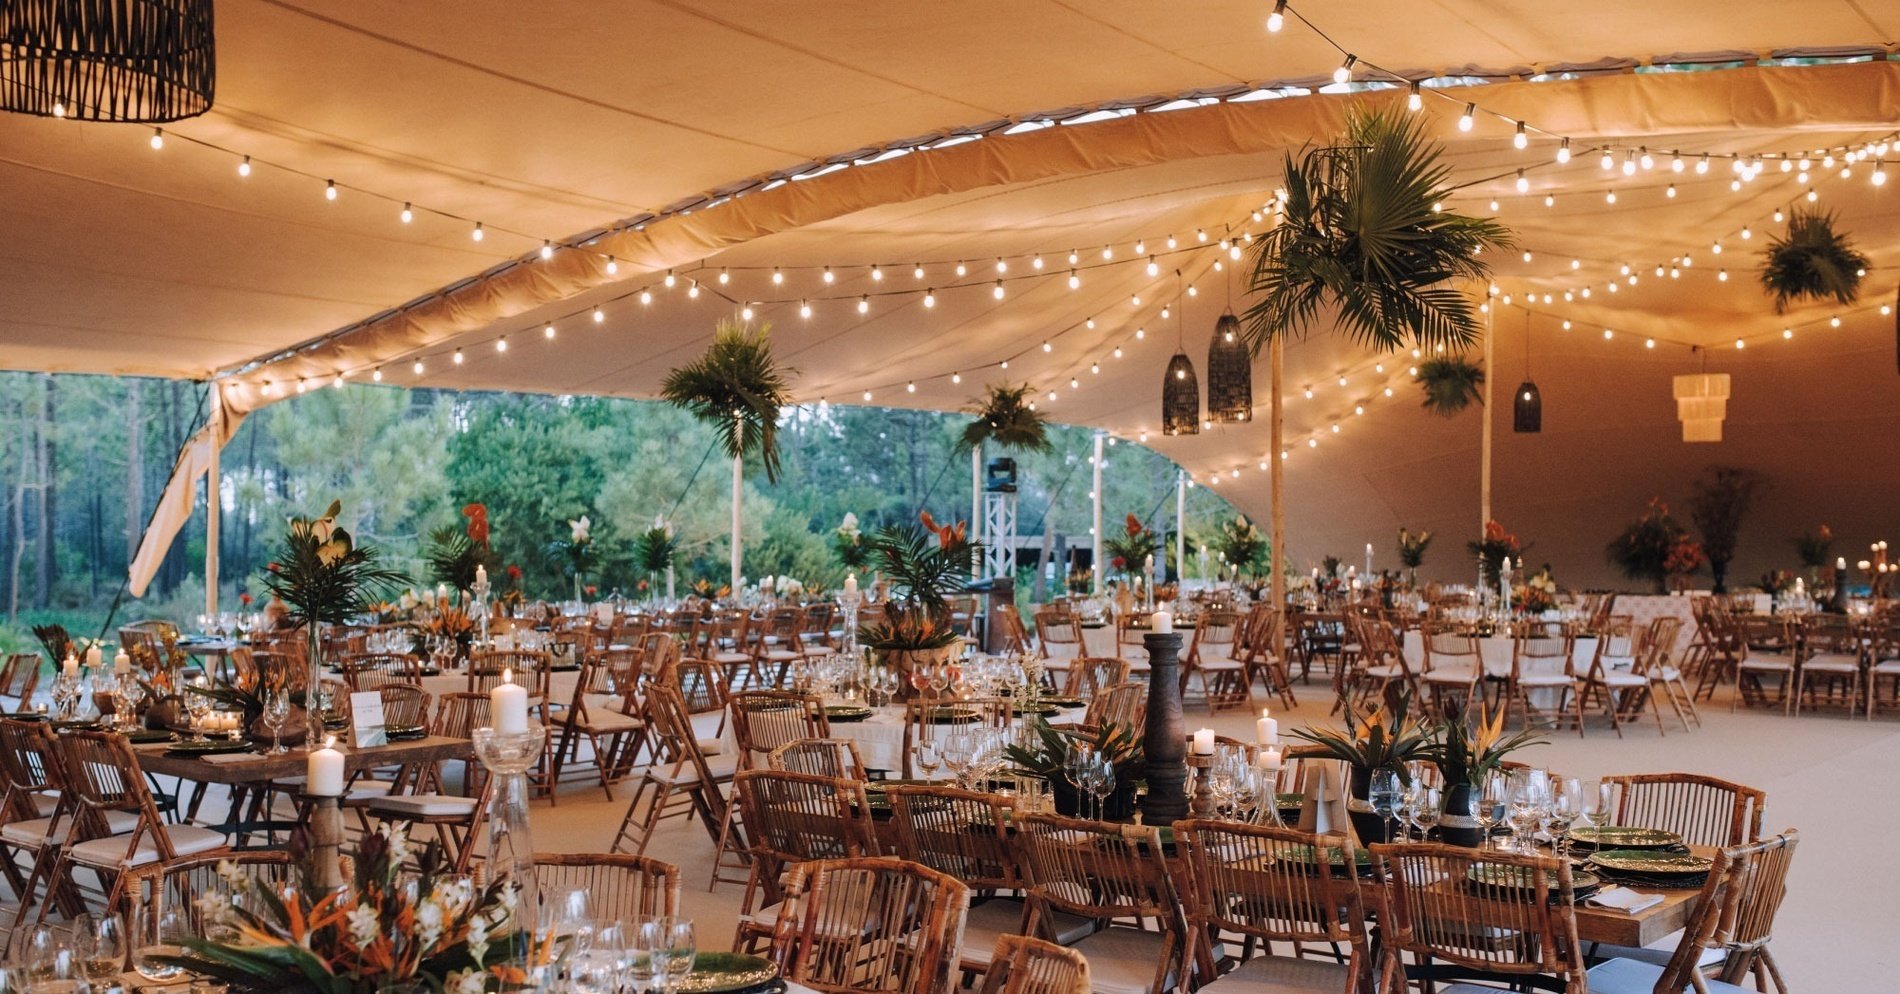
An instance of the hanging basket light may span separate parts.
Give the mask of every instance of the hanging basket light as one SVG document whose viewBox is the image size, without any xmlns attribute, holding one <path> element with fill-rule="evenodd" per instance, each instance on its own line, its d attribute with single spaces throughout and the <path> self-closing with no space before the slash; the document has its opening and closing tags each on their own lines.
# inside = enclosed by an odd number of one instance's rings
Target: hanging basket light
<svg viewBox="0 0 1900 994">
<path fill-rule="evenodd" d="M 1252 390 L 1251 383 L 1252 355 L 1242 340 L 1240 321 L 1228 310 L 1218 321 L 1208 350 L 1208 420 L 1214 423 L 1242 423 L 1252 419 Z"/>
<path fill-rule="evenodd" d="M 211 107 L 215 89 L 215 56 L 212 0 L 10 0 L 0 7 L 0 109 L 25 114 L 96 121 L 162 123 L 199 115 Z"/>
<path fill-rule="evenodd" d="M 1678 406 L 1678 417 L 1682 421 L 1683 442 L 1721 442 L 1722 428 L 1726 413 L 1726 403 L 1730 395 L 1730 374 L 1700 373 L 1676 376 L 1673 380 L 1673 394 Z"/>
<path fill-rule="evenodd" d="M 1534 382 L 1527 379 L 1518 388 L 1514 401 L 1514 433 L 1541 433 L 1542 410 L 1541 393 Z"/>
<path fill-rule="evenodd" d="M 1199 385 L 1192 362 L 1184 352 L 1177 352 L 1170 360 L 1164 377 L 1162 423 L 1162 433 L 1169 436 L 1199 434 L 1201 423 Z"/>
</svg>

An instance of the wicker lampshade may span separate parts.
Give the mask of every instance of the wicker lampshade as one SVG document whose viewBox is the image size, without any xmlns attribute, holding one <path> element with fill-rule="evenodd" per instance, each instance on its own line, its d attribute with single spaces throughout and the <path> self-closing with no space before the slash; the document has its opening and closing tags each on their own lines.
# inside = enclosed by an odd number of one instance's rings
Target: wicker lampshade
<svg viewBox="0 0 1900 994">
<path fill-rule="evenodd" d="M 160 123 L 200 115 L 211 107 L 215 89 L 215 59 L 212 0 L 10 0 L 0 7 L 0 109 L 24 114 L 98 121 Z"/>
<path fill-rule="evenodd" d="M 1185 353 L 1177 352 L 1170 360 L 1164 378 L 1163 396 L 1162 431 L 1165 436 L 1198 434 L 1201 424 L 1198 381 L 1191 361 Z"/>
<path fill-rule="evenodd" d="M 1541 394 L 1534 382 L 1527 379 L 1519 387 L 1514 399 L 1514 433 L 1541 433 L 1541 417 L 1542 413 Z"/>
<path fill-rule="evenodd" d="M 1728 374 L 1701 373 L 1676 376 L 1673 381 L 1673 395 L 1678 405 L 1678 414 L 1683 426 L 1683 442 L 1721 442 L 1722 428 L 1726 413 L 1726 403 L 1730 395 L 1730 378 Z"/>
<path fill-rule="evenodd" d="M 1242 340 L 1240 322 L 1230 310 L 1219 318 L 1209 347 L 1208 358 L 1208 419 L 1215 423 L 1237 423 L 1250 421 L 1252 410 L 1251 373 L 1252 355 Z"/>
</svg>

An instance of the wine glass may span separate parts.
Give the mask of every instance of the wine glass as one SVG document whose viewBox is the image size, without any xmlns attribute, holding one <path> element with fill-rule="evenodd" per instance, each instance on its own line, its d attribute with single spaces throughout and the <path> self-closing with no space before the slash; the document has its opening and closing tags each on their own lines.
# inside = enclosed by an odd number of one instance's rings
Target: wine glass
<svg viewBox="0 0 1900 994">
<path fill-rule="evenodd" d="M 184 703 L 189 716 L 193 734 L 197 741 L 204 741 L 206 737 L 203 730 L 205 720 L 213 707 L 213 700 L 202 692 L 207 687 L 203 678 L 195 678 L 188 683 L 184 697 Z"/>
<path fill-rule="evenodd" d="M 94 983 L 110 986 L 125 968 L 127 947 L 125 932 L 121 919 L 117 915 L 84 913 L 73 919 L 73 935 L 74 945 L 84 975 Z"/>
<path fill-rule="evenodd" d="M 1063 769 L 1063 777 L 1074 789 L 1079 799 L 1085 792 L 1085 784 L 1088 779 L 1088 769 L 1093 766 L 1092 747 L 1085 742 L 1071 741 L 1065 753 Z M 1083 812 L 1077 810 L 1078 817 Z"/>
<path fill-rule="evenodd" d="M 1554 777 L 1552 798 L 1548 809 L 1548 826 L 1558 858 L 1567 858 L 1569 851 L 1568 831 L 1582 814 L 1584 795 L 1581 781 L 1573 777 Z"/>
<path fill-rule="evenodd" d="M 947 664 L 935 664 L 930 667 L 929 676 L 929 685 L 934 696 L 939 699 L 943 698 L 945 690 L 951 685 L 953 679 L 953 667 Z"/>
<path fill-rule="evenodd" d="M 945 763 L 959 787 L 964 786 L 970 765 L 974 757 L 974 741 L 967 729 L 957 728 L 943 737 L 940 748 Z"/>
<path fill-rule="evenodd" d="M 1442 813 L 1443 799 L 1439 788 L 1420 785 L 1414 790 L 1411 806 L 1411 822 L 1418 828 L 1420 841 L 1425 842 L 1429 841 L 1430 831 L 1438 825 Z"/>
<path fill-rule="evenodd" d="M 661 931 L 664 948 L 663 970 L 665 989 L 672 992 L 692 971 L 696 958 L 696 938 L 693 920 L 677 917 L 661 918 Z"/>
<path fill-rule="evenodd" d="M 183 940 L 191 934 L 189 924 L 183 915 L 159 903 L 139 904 L 133 906 L 133 930 L 134 970 L 144 979 L 156 984 L 170 983 L 183 974 L 182 968 L 167 960 L 185 954 Z"/>
<path fill-rule="evenodd" d="M 1509 816 L 1512 829 L 1512 845 L 1515 852 L 1529 853 L 1534 851 L 1535 834 L 1545 816 L 1546 798 L 1545 786 L 1536 779 L 1525 775 L 1533 771 L 1519 771 L 1513 774 L 1508 795 Z"/>
<path fill-rule="evenodd" d="M 33 994 L 90 994 L 92 988 L 79 960 L 69 948 L 64 953 L 47 966 L 45 970 L 31 979 L 28 990 Z"/>
<path fill-rule="evenodd" d="M 270 755 L 281 755 L 290 751 L 281 743 L 281 732 L 288 722 L 291 712 L 290 694 L 282 688 L 270 690 L 265 698 L 262 715 L 263 723 L 272 733 L 272 745 L 269 751 Z"/>
<path fill-rule="evenodd" d="M 624 978 L 634 994 L 646 994 L 664 979 L 665 939 L 659 919 L 643 918 L 634 922 L 626 935 L 626 944 Z"/>
<path fill-rule="evenodd" d="M 913 744 L 915 766 L 925 780 L 934 780 L 936 772 L 942 764 L 939 746 L 933 738 L 924 737 Z"/>
<path fill-rule="evenodd" d="M 71 933 L 64 927 L 43 921 L 34 926 L 28 934 L 19 955 L 20 965 L 24 966 L 29 985 L 36 985 L 42 980 L 49 978 L 58 962 L 72 958 Z"/>
<path fill-rule="evenodd" d="M 1113 763 L 1108 756 L 1098 753 L 1090 778 L 1090 790 L 1095 799 L 1096 818 L 1102 821 L 1105 817 L 1105 802 L 1107 797 L 1112 794 L 1116 786 L 1116 776 Z"/>
<path fill-rule="evenodd" d="M 1594 827 L 1604 827 L 1609 825 L 1613 816 L 1613 784 L 1609 782 L 1589 781 L 1583 787 L 1586 806 L 1583 816 Z"/>
<path fill-rule="evenodd" d="M 1501 772 L 1493 771 L 1487 775 L 1480 791 L 1473 791 L 1473 802 L 1476 809 L 1473 816 L 1480 824 L 1484 833 L 1480 848 L 1491 847 L 1493 830 L 1506 820 L 1509 781 Z"/>
<path fill-rule="evenodd" d="M 1368 788 L 1368 802 L 1374 813 L 1386 823 L 1385 837 L 1388 842 L 1395 841 L 1392 823 L 1401 803 L 1401 787 L 1397 771 L 1381 767 L 1372 772 Z"/>
<path fill-rule="evenodd" d="M 568 936 L 569 957 L 583 957 L 591 951 L 594 931 L 594 920 L 590 910 L 590 892 L 584 888 L 573 888 L 561 892 L 552 903 L 557 934 Z"/>
<path fill-rule="evenodd" d="M 129 730 L 136 729 L 139 723 L 139 709 L 144 700 L 145 688 L 133 675 L 129 674 L 119 682 L 118 698 L 121 726 Z"/>
</svg>

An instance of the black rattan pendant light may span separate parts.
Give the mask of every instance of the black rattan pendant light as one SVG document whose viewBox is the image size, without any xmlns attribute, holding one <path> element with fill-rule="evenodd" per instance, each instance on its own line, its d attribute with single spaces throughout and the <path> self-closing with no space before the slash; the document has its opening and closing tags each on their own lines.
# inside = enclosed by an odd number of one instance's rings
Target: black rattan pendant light
<svg viewBox="0 0 1900 994">
<path fill-rule="evenodd" d="M 1253 357 L 1241 339 L 1241 327 L 1237 318 L 1230 309 L 1219 318 L 1209 347 L 1208 358 L 1208 419 L 1215 424 L 1248 422 L 1251 418 L 1252 408 L 1251 369 Z"/>
<path fill-rule="evenodd" d="M 0 6 L 0 110 L 46 117 L 65 117 L 96 121 L 162 123 L 202 114 L 211 107 L 215 89 L 215 59 L 212 0 L 8 0 Z"/>
<path fill-rule="evenodd" d="M 1177 315 L 1177 352 L 1171 359 L 1164 374 L 1162 424 L 1162 433 L 1169 436 L 1198 434 L 1201 426 L 1199 387 L 1194 368 L 1182 345 L 1181 330 L 1185 320 Z M 1180 308 L 1180 300 L 1176 301 L 1176 309 Z M 1181 277 L 1177 269 L 1177 283 Z"/>
<path fill-rule="evenodd" d="M 1526 379 L 1517 389 L 1514 399 L 1514 433 L 1541 433 L 1542 406 L 1540 391 L 1530 377 L 1529 362 L 1530 340 L 1530 319 L 1526 313 Z"/>
</svg>

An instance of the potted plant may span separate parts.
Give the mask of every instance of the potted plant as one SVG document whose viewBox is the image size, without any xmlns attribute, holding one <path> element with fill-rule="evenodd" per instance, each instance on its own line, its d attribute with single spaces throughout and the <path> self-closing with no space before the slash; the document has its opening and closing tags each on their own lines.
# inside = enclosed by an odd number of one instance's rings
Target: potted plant
<svg viewBox="0 0 1900 994">
<path fill-rule="evenodd" d="M 1771 237 L 1759 278 L 1764 290 L 1773 296 L 1775 313 L 1785 313 L 1791 304 L 1806 299 L 1831 299 L 1844 306 L 1855 304 L 1866 269 L 1870 264 L 1868 257 L 1856 250 L 1846 236 L 1835 231 L 1833 212 L 1797 208 L 1790 212 L 1786 236 Z"/>
<path fill-rule="evenodd" d="M 1481 402 L 1481 390 L 1486 376 L 1483 368 L 1464 356 L 1436 356 L 1418 365 L 1418 381 L 1424 396 L 1421 406 L 1432 413 L 1448 418 L 1455 416 L 1474 402 Z"/>
<path fill-rule="evenodd" d="M 1489 775 L 1500 768 L 1502 761 L 1511 753 L 1519 749 L 1544 742 L 1534 731 L 1525 730 L 1507 737 L 1503 731 L 1508 708 L 1501 701 L 1494 713 L 1488 713 L 1481 702 L 1476 709 L 1476 723 L 1469 721 L 1470 714 L 1453 713 L 1438 731 L 1438 742 L 1431 750 L 1432 758 L 1441 773 L 1445 788 L 1445 812 L 1440 823 L 1441 838 L 1451 844 L 1476 848 L 1482 845 L 1484 838 L 1481 826 L 1471 815 L 1474 792 L 1480 792 Z"/>
<path fill-rule="evenodd" d="M 1421 565 L 1432 540 L 1432 533 L 1428 531 L 1412 533 L 1401 526 L 1398 534 L 1397 547 L 1401 564 L 1406 568 L 1408 585 L 1416 590 L 1417 584 L 1416 571 Z"/>
<path fill-rule="evenodd" d="M 1032 388 L 1027 384 L 1016 386 L 1003 383 L 989 386 L 984 400 L 965 410 L 974 417 L 964 430 L 960 438 L 964 447 L 979 449 L 987 442 L 993 442 L 1003 447 L 1028 452 L 1046 452 L 1054 448 L 1047 436 L 1047 416 L 1037 410 L 1031 398 Z"/>
<path fill-rule="evenodd" d="M 1672 550 L 1687 537 L 1687 531 L 1671 517 L 1668 506 L 1658 496 L 1651 499 L 1643 516 L 1627 525 L 1623 532 L 1606 547 L 1607 558 L 1632 580 L 1649 580 L 1659 594 L 1667 591 L 1666 582 L 1670 572 L 1667 564 Z"/>
<path fill-rule="evenodd" d="M 1466 543 L 1468 550 L 1480 564 L 1487 582 L 1494 590 L 1501 573 L 1504 560 L 1508 558 L 1515 560 L 1520 559 L 1523 548 L 1515 535 L 1506 531 L 1496 519 L 1485 522 L 1481 539 Z"/>
<path fill-rule="evenodd" d="M 1387 823 L 1372 812 L 1366 800 L 1373 770 L 1388 769 L 1403 775 L 1407 762 L 1430 759 L 1434 757 L 1434 737 L 1432 731 L 1410 713 L 1410 694 L 1400 693 L 1363 714 L 1350 705 L 1345 706 L 1346 722 L 1345 727 L 1317 726 L 1292 731 L 1292 736 L 1321 747 L 1327 757 L 1345 761 L 1351 769 L 1351 800 L 1348 813 L 1361 840 L 1386 841 Z"/>
<path fill-rule="evenodd" d="M 1703 549 L 1708 559 L 1713 581 L 1713 594 L 1727 594 L 1726 582 L 1729 565 L 1734 557 L 1742 521 L 1750 509 L 1763 480 L 1759 473 L 1745 468 L 1716 466 L 1707 468 L 1696 481 L 1690 505 L 1690 517 L 1701 536 Z"/>
<path fill-rule="evenodd" d="M 349 533 L 335 523 L 342 504 L 334 500 L 323 515 L 315 519 L 291 518 L 279 553 L 266 569 L 263 579 L 270 591 L 288 607 L 287 620 L 303 627 L 306 636 L 308 676 L 304 686 L 313 689 L 320 687 L 324 665 L 321 625 L 343 623 L 406 578 L 401 572 L 380 566 L 375 550 L 356 545 Z M 323 731 L 318 708 L 306 708 L 310 741 L 320 741 Z"/>
<path fill-rule="evenodd" d="M 462 515 L 469 520 L 463 530 L 452 526 L 436 529 L 430 534 L 430 546 L 427 556 L 433 578 L 458 591 L 469 591 L 475 584 L 478 568 L 493 565 L 489 542 L 490 530 L 485 504 L 471 503 L 463 506 Z"/>
<path fill-rule="evenodd" d="M 859 643 L 873 650 L 880 663 L 900 675 L 898 700 L 908 700 L 912 694 L 909 674 L 922 667 L 949 664 L 960 636 L 952 626 L 949 597 L 966 589 L 978 561 L 980 546 L 967 540 L 965 523 L 939 526 L 927 511 L 919 514 L 921 526 L 887 526 L 870 539 L 871 557 L 890 585 L 890 595 L 882 605 L 882 611 L 859 629 Z"/>
<path fill-rule="evenodd" d="M 1104 536 L 1102 542 L 1110 568 L 1127 579 L 1142 574 L 1147 558 L 1153 555 L 1158 547 L 1159 539 L 1153 532 L 1145 528 L 1133 513 L 1126 516 L 1122 531 Z"/>
<path fill-rule="evenodd" d="M 556 539 L 548 544 L 548 555 L 572 581 L 575 599 L 582 600 L 586 574 L 593 572 L 597 563 L 591 533 L 591 520 L 586 514 L 569 521 L 570 535 L 565 539 Z"/>
<path fill-rule="evenodd" d="M 1055 729 L 1040 717 L 1035 717 L 1027 744 L 1019 743 L 1006 746 L 1005 755 L 1019 774 L 1038 776 L 1048 781 L 1057 813 L 1075 817 L 1082 809 L 1082 796 L 1065 775 L 1065 765 L 1072 745 L 1085 743 L 1098 754 L 1108 758 L 1115 773 L 1115 787 L 1103 801 L 1102 820 L 1119 821 L 1133 817 L 1137 788 L 1146 777 L 1145 756 L 1141 737 L 1133 730 L 1114 723 L 1106 723 L 1098 729 L 1078 728 Z"/>
<path fill-rule="evenodd" d="M 777 437 L 780 408 L 793 404 L 787 370 L 778 365 L 769 337 L 770 325 L 753 328 L 738 320 L 724 319 L 717 324 L 712 342 L 703 356 L 666 374 L 661 389 L 662 400 L 686 410 L 714 430 L 727 457 L 738 460 L 756 451 L 769 482 L 777 483 L 781 466 Z"/>
<path fill-rule="evenodd" d="M 640 569 L 647 574 L 653 585 L 657 586 L 661 575 L 671 577 L 678 544 L 670 523 L 663 516 L 656 519 L 653 526 L 641 534 L 635 545 L 635 559 Z M 668 597 L 672 594 L 672 583 L 668 581 Z"/>
<path fill-rule="evenodd" d="M 1229 566 L 1234 568 L 1236 582 L 1243 573 L 1250 575 L 1256 574 L 1263 561 L 1269 556 L 1268 544 L 1255 525 L 1244 516 L 1238 516 L 1231 521 L 1222 523 L 1217 538 L 1220 555 Z"/>
</svg>

